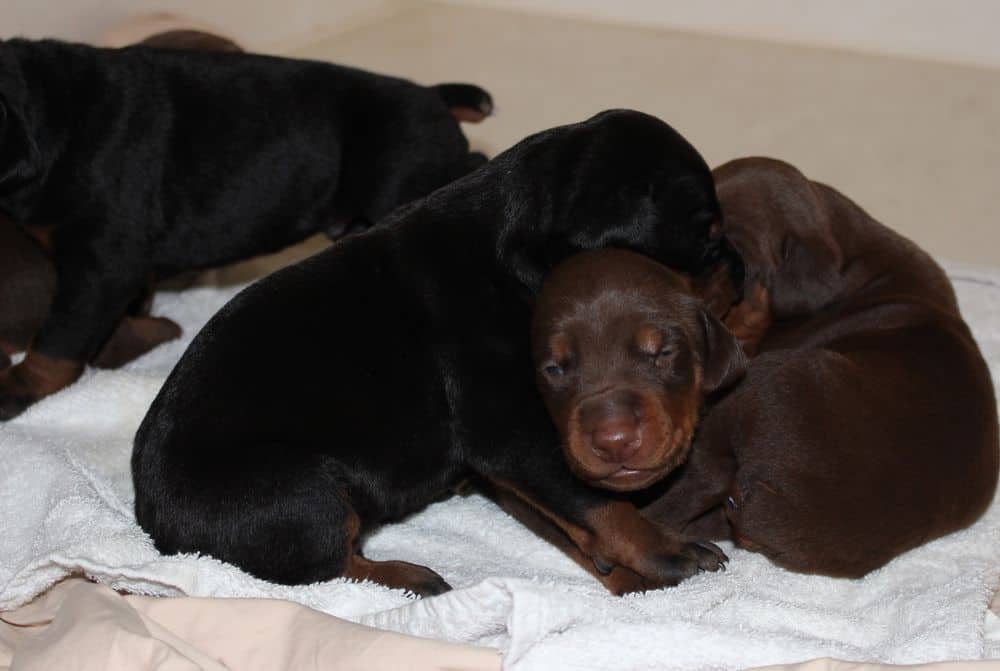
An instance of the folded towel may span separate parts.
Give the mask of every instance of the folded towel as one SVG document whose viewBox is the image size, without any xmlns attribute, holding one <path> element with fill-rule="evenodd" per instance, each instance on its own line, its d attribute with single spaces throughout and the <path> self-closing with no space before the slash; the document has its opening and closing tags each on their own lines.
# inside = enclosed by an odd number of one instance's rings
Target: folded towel
<svg viewBox="0 0 1000 671">
<path fill-rule="evenodd" d="M 236 290 L 205 288 L 157 295 L 155 311 L 182 324 L 186 335 L 118 371 L 89 370 L 80 381 L 0 428 L 0 610 L 21 605 L 67 574 L 82 573 L 114 588 L 155 595 L 278 597 L 297 601 L 325 612 L 404 633 L 493 646 L 504 651 L 507 669 L 677 669 L 738 668 L 824 657 L 898 663 L 978 658 L 999 648 L 983 639 L 986 607 L 1000 580 L 1000 502 L 972 527 L 916 549 L 859 581 L 798 575 L 773 566 L 761 556 L 724 546 L 731 559 L 728 572 L 697 576 L 675 588 L 621 598 L 609 596 L 593 578 L 481 496 L 453 497 L 370 536 L 365 551 L 374 559 L 401 559 L 433 567 L 457 589 L 424 601 L 378 585 L 340 580 L 297 588 L 268 584 L 207 556 L 160 556 L 133 519 L 129 465 L 132 437 L 149 403 L 194 333 Z M 1000 273 L 949 265 L 965 313 L 997 379 L 1000 369 Z"/>
</svg>

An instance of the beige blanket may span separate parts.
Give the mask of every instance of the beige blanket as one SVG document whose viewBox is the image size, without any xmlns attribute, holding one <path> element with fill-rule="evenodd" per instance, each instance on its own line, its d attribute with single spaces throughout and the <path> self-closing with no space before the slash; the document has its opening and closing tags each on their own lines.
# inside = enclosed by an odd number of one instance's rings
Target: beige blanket
<svg viewBox="0 0 1000 671">
<path fill-rule="evenodd" d="M 0 613 L 0 671 L 46 671 L 74 669 L 100 671 L 194 671 L 253 670 L 356 671 L 500 671 L 501 657 L 493 650 L 402 635 L 355 624 L 288 601 L 263 599 L 173 598 L 123 596 L 105 586 L 74 577 L 60 583 L 34 601 L 14 611 Z"/>
<path fill-rule="evenodd" d="M 358 625 L 288 601 L 272 599 L 168 598 L 122 595 L 107 587 L 77 577 L 63 581 L 31 603 L 0 615 L 0 671 L 48 671 L 59 669 L 106 671 L 222 671 L 226 670 L 367 671 L 500 671 L 500 654 L 487 648 L 447 643 L 393 633 Z M 984 671 L 1000 668 L 1000 661 L 950 662 L 903 667 L 819 659 L 797 664 L 762 667 L 758 671 L 951 671 Z"/>
</svg>

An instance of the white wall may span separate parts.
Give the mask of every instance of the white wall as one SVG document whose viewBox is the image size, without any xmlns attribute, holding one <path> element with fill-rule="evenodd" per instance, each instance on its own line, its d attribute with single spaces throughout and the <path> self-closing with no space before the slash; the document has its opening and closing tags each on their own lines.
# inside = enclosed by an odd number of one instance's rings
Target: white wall
<svg viewBox="0 0 1000 671">
<path fill-rule="evenodd" d="M 938 61 L 1000 68 L 1000 0 L 442 0 L 450 4 L 486 6 L 665 28 L 914 57 Z M 377 19 L 418 0 L 0 0 L 0 36 L 54 37 L 93 42 L 100 41 L 107 31 L 129 16 L 165 11 L 183 15 L 235 38 L 252 50 L 285 52 Z"/>
<path fill-rule="evenodd" d="M 192 19 L 200 25 L 216 29 L 252 50 L 282 52 L 352 28 L 390 13 L 399 6 L 398 0 L 155 0 L 0 0 L 0 38 L 19 36 L 36 38 L 53 37 L 77 41 L 98 42 L 113 28 L 127 18 L 155 12 L 168 12 Z"/>
<path fill-rule="evenodd" d="M 761 39 L 788 43 L 835 47 L 867 52 L 883 53 L 946 62 L 1000 68 L 1000 0 L 443 0 L 450 4 L 486 6 L 644 25 L 656 27 Z"/>
</svg>

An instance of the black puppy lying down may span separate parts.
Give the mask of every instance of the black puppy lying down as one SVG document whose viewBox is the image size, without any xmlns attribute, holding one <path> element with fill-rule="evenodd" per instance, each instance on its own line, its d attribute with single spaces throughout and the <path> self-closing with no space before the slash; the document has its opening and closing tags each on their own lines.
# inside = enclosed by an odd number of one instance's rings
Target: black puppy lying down
<svg viewBox="0 0 1000 671">
<path fill-rule="evenodd" d="M 709 170 L 695 150 L 666 124 L 638 112 L 616 111 L 532 136 L 470 175 L 391 215 L 383 225 L 256 283 L 235 298 L 204 327 L 167 380 L 138 431 L 132 462 L 138 520 L 163 553 L 202 552 L 233 563 L 259 577 L 284 583 L 306 583 L 347 575 L 431 595 L 448 587 L 432 570 L 400 562 L 374 562 L 361 556 L 361 539 L 380 524 L 410 514 L 473 477 L 489 482 L 516 515 L 540 516 L 558 527 L 580 551 L 573 555 L 615 593 L 672 585 L 701 569 L 717 570 L 724 556 L 713 546 L 666 534 L 639 516 L 634 507 L 577 480 L 563 462 L 554 429 L 534 386 L 528 335 L 533 300 L 549 267 L 574 251 L 604 246 L 627 246 L 694 273 L 726 253 L 718 232 L 719 210 Z"/>
<path fill-rule="evenodd" d="M 152 279 L 222 264 L 279 249 L 321 230 L 336 236 L 380 218 L 400 204 L 422 196 L 479 166 L 486 159 L 470 152 L 455 117 L 482 119 L 492 104 L 486 91 L 467 85 L 423 86 L 335 65 L 246 54 L 161 50 L 138 46 L 114 50 L 50 41 L 0 41 L 0 212 L 31 233 L 53 253 L 59 288 L 49 313 L 24 362 L 0 374 L 0 419 L 12 417 L 40 398 L 71 383 Z"/>
</svg>

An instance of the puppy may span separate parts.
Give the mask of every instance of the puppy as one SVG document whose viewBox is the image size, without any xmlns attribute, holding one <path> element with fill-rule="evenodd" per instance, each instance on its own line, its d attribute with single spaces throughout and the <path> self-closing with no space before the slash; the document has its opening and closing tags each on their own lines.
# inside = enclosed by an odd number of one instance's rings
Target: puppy
<svg viewBox="0 0 1000 671">
<path fill-rule="evenodd" d="M 5 217 L 0 216 L 0 287 L 4 288 L 0 300 L 0 370 L 10 365 L 9 355 L 27 349 L 48 315 L 57 287 L 57 275 L 52 259 L 44 247 L 52 242 L 44 238 L 36 240 Z M 175 323 L 164 318 L 153 318 L 140 313 L 149 309 L 148 297 L 135 303 L 132 310 L 119 321 L 111 335 L 90 362 L 101 367 L 116 368 L 142 355 L 156 346 L 179 336 L 182 330 Z M 217 51 L 241 51 L 237 44 L 223 37 L 200 31 L 186 30 L 173 30 L 151 35 L 141 43 L 159 48 Z"/>
<path fill-rule="evenodd" d="M 0 212 L 50 246 L 58 281 L 51 308 L 23 362 L 0 374 L 0 419 L 13 417 L 32 403 L 74 381 L 152 280 L 277 250 L 323 229 L 333 238 L 368 226 L 402 203 L 429 193 L 486 161 L 470 151 L 456 119 L 482 119 L 492 106 L 487 92 L 468 84 L 428 87 L 329 64 L 245 54 L 134 47 L 116 50 L 50 41 L 0 41 Z"/>
<path fill-rule="evenodd" d="M 147 46 L 162 49 L 205 51 L 240 52 L 244 50 L 230 39 L 204 31 L 191 29 L 172 29 L 150 35 L 140 42 Z"/>
<path fill-rule="evenodd" d="M 361 555 L 362 538 L 379 525 L 412 513 L 472 478 L 497 490 L 499 499 L 532 527 L 541 519 L 571 541 L 573 557 L 615 594 L 672 585 L 700 570 L 717 570 L 725 556 L 713 546 L 668 534 L 641 517 L 635 507 L 576 479 L 562 460 L 552 426 L 534 386 L 528 335 L 533 300 L 552 265 L 575 251 L 614 245 L 633 248 L 692 273 L 717 264 L 727 251 L 718 235 L 719 212 L 710 173 L 698 153 L 665 123 L 637 112 L 615 111 L 529 137 L 472 174 L 396 212 L 382 225 L 256 283 L 233 299 L 199 333 L 162 388 L 137 433 L 132 461 L 137 520 L 163 553 L 201 552 L 232 563 L 261 578 L 282 583 L 307 583 L 342 576 L 373 581 L 427 595 L 449 588 L 431 569 L 397 561 L 372 561 Z"/>
<path fill-rule="evenodd" d="M 615 491 L 633 491 L 654 484 L 679 466 L 687 457 L 705 397 L 733 385 L 745 372 L 745 355 L 733 335 L 690 292 L 687 279 L 638 254 L 623 250 L 603 250 L 578 254 L 558 266 L 544 285 L 534 312 L 531 341 L 537 381 L 543 399 L 559 431 L 564 457 L 574 473 L 591 485 Z"/>
<path fill-rule="evenodd" d="M 973 523 L 987 507 L 995 492 L 998 472 L 998 428 L 995 396 L 987 367 L 959 311 L 953 290 L 943 270 L 916 245 L 877 222 L 839 192 L 809 180 L 793 167 L 775 160 L 757 158 L 732 161 L 713 173 L 724 214 L 724 231 L 745 262 L 746 284 L 741 297 L 722 273 L 703 290 L 723 294 L 719 306 L 742 299 L 725 313 L 725 323 L 755 355 L 743 382 L 712 408 L 702 425 L 686 467 L 645 513 L 672 528 L 731 535 L 738 545 L 764 553 L 777 564 L 798 571 L 848 577 L 862 576 L 908 549 Z"/>
</svg>

